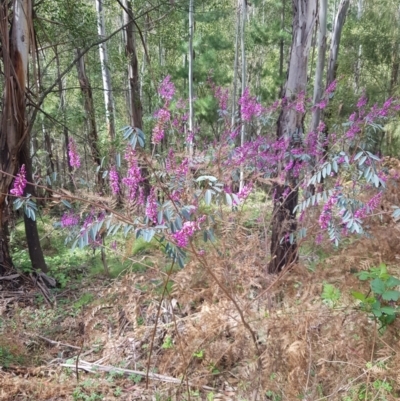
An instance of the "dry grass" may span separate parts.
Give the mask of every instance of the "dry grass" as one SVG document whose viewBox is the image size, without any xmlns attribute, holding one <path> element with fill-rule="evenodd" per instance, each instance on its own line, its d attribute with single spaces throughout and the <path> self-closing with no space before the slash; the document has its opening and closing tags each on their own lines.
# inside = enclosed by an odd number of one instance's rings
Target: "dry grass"
<svg viewBox="0 0 400 401">
<path fill-rule="evenodd" d="M 367 291 L 368 283 L 361 284 L 353 273 L 383 262 L 388 264 L 393 275 L 400 276 L 399 260 L 400 256 L 399 225 L 386 215 L 369 221 L 372 237 L 359 239 L 336 253 L 326 244 L 325 254 L 331 255 L 320 261 L 315 271 L 310 271 L 306 262 L 300 263 L 278 277 L 270 277 L 265 274 L 266 259 L 262 228 L 249 230 L 239 224 L 224 224 L 216 248 L 209 246 L 205 258 L 191 261 L 183 270 L 160 274 L 156 268 L 144 274 L 126 274 L 106 287 L 98 288 L 95 303 L 78 317 L 64 317 L 58 320 L 62 333 L 56 340 L 83 347 L 80 358 L 87 361 L 141 371 L 156 370 L 159 374 L 182 379 L 181 386 L 151 381 L 134 384 L 129 378 L 109 380 L 103 375 L 96 379 L 97 389 L 80 387 L 81 395 L 103 394 L 103 399 L 140 400 L 188 400 L 188 382 L 192 389 L 211 386 L 214 400 L 370 400 L 395 400 L 400 396 L 400 323 L 399 319 L 380 336 L 373 321 L 359 309 L 350 294 L 351 290 Z M 86 399 L 72 394 L 78 387 L 74 372 L 57 367 L 65 358 L 54 360 L 63 347 L 41 343 L 39 350 L 42 360 L 48 362 L 53 359 L 53 364 L 19 370 L 8 368 L 0 372 L 0 400 L 58 400 Z M 332 284 L 342 293 L 334 307 L 325 304 L 321 297 L 324 282 Z M 384 197 L 383 212 L 391 210 L 391 204 L 398 203 L 398 187 L 391 187 Z M 27 340 L 22 320 L 15 315 L 13 333 L 17 340 L 25 344 Z M 207 391 L 191 394 L 190 400 L 207 399 Z M 164 285 L 169 280 L 173 282 L 172 291 L 163 291 Z M 81 383 L 91 376 L 81 373 Z M 66 353 L 72 357 L 78 353 L 70 349 Z M 391 385 L 392 391 L 385 391 L 384 384 Z M 160 257 L 159 265 L 170 262 Z M 78 332 L 79 324 L 84 325 L 84 331 Z"/>
</svg>

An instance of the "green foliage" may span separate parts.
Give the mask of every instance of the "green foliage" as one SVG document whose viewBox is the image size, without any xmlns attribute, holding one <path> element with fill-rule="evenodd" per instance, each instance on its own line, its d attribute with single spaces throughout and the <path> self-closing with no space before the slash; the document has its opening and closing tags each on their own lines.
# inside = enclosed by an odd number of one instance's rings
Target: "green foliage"
<svg viewBox="0 0 400 401">
<path fill-rule="evenodd" d="M 363 281 L 370 280 L 370 292 L 366 295 L 359 292 L 353 291 L 352 294 L 354 298 L 360 301 L 361 309 L 372 314 L 372 316 L 380 322 L 380 329 L 384 329 L 388 325 L 394 322 L 399 310 L 397 302 L 400 300 L 400 292 L 398 289 L 400 283 L 399 279 L 389 274 L 386 264 L 381 263 L 378 267 L 372 267 L 367 271 L 363 271 L 357 274 L 358 278 Z"/>
<path fill-rule="evenodd" d="M 336 305 L 339 300 L 341 296 L 340 290 L 334 287 L 332 284 L 324 283 L 323 287 L 323 291 L 321 295 L 321 299 L 322 298 L 324 303 L 331 307 L 337 306 Z"/>
<path fill-rule="evenodd" d="M 15 345 L 11 345 L 7 343 L 0 343 L 0 366 L 8 367 L 12 365 L 17 365 L 22 364 L 26 361 L 24 357 L 21 353 L 19 347 Z"/>
<path fill-rule="evenodd" d="M 162 346 L 163 349 L 169 349 L 173 348 L 174 344 L 173 343 L 172 337 L 168 335 L 165 338 L 163 343 Z"/>
</svg>

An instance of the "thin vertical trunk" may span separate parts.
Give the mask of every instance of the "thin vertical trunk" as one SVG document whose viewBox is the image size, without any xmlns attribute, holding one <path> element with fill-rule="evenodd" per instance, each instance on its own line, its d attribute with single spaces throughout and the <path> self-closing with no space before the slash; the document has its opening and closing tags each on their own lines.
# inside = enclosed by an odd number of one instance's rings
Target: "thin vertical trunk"
<svg viewBox="0 0 400 401">
<path fill-rule="evenodd" d="M 104 95 L 106 118 L 108 130 L 109 138 L 113 143 L 115 139 L 115 111 L 114 104 L 111 81 L 111 76 L 109 68 L 108 53 L 107 49 L 106 42 L 99 44 L 99 51 L 101 66 Z M 96 7 L 98 23 L 98 34 L 100 38 L 105 38 L 106 36 L 103 0 L 96 0 Z M 113 149 L 112 148 L 112 153 L 115 153 Z"/>
<path fill-rule="evenodd" d="M 355 89 L 356 93 L 358 93 L 360 88 L 359 89 L 360 81 L 360 77 L 362 65 L 362 59 L 361 61 L 362 55 L 362 44 L 360 44 L 358 50 L 358 54 L 356 66 L 355 77 Z M 363 9 L 363 0 L 358 0 L 357 11 L 357 20 L 360 21 L 362 17 Z"/>
<path fill-rule="evenodd" d="M 130 123 L 132 127 L 142 129 L 142 108 L 140 94 L 140 86 L 138 66 L 138 61 L 136 49 L 136 43 L 134 33 L 133 14 L 131 2 L 127 0 L 124 0 L 124 6 L 126 10 L 123 11 L 123 17 L 124 25 L 127 25 L 125 30 L 126 46 L 126 51 L 129 59 L 128 72 L 128 82 L 129 86 L 128 90 L 129 96 L 129 106 Z"/>
<path fill-rule="evenodd" d="M 293 173 L 293 167 L 285 173 L 285 183 L 274 185 L 274 209 L 272 225 L 271 252 L 271 260 L 268 267 L 268 273 L 278 273 L 284 267 L 295 261 L 297 257 L 297 246 L 295 238 L 295 232 L 297 228 L 296 216 L 294 209 L 298 200 L 298 192 L 297 179 Z M 288 76 L 283 95 L 293 102 L 299 94 L 306 94 L 307 84 L 307 74 L 308 60 L 311 44 L 311 37 L 316 15 L 316 0 L 293 0 L 293 11 L 294 17 L 293 24 L 292 43 Z M 286 139 L 289 144 L 288 150 L 301 146 L 300 139 L 303 133 L 304 113 L 298 111 L 293 107 L 283 107 L 277 125 L 277 137 Z"/>
<path fill-rule="evenodd" d="M 283 91 L 283 74 L 284 54 L 284 40 L 282 35 L 280 42 L 280 49 L 279 70 L 279 76 L 282 83 L 281 84 L 281 94 Z M 283 0 L 282 3 L 281 24 L 281 28 L 282 34 L 285 27 L 285 0 Z"/>
<path fill-rule="evenodd" d="M 234 68 L 233 86 L 232 105 L 232 114 L 231 125 L 233 130 L 235 128 L 236 112 L 236 106 L 237 98 L 236 100 L 237 92 L 237 84 L 239 51 L 239 42 L 240 26 L 241 22 L 240 17 L 241 14 L 238 6 L 236 21 L 236 26 L 235 45 Z"/>
<path fill-rule="evenodd" d="M 85 62 L 84 58 L 81 54 L 81 49 L 77 48 L 76 51 L 76 55 L 80 57 L 76 64 L 79 83 L 84 101 L 84 106 L 86 117 L 87 131 L 88 143 L 92 159 L 98 169 L 97 178 L 97 184 L 99 192 L 103 189 L 104 181 L 102 177 L 101 164 L 101 156 L 98 144 L 98 137 L 94 103 L 91 85 L 86 72 Z"/>
<path fill-rule="evenodd" d="M 194 0 L 189 0 L 189 40 L 188 73 L 189 100 L 189 111 L 188 132 L 188 136 L 190 136 L 187 146 L 188 148 L 189 157 L 192 158 L 193 154 L 193 144 L 194 122 L 194 99 L 193 76 L 193 48 L 194 26 Z"/>
<path fill-rule="evenodd" d="M 22 164 L 26 165 L 28 181 L 32 182 L 32 171 L 31 158 L 29 154 L 29 135 L 26 118 L 25 91 L 28 67 L 29 49 L 31 38 L 32 16 L 32 6 L 30 0 L 14 0 L 14 4 L 11 38 L 9 34 L 8 19 L 8 3 L 3 1 L 0 7 L 0 28 L 5 81 L 5 86 L 3 94 L 3 104 L 0 133 L 0 169 L 6 173 L 0 175 L 0 275 L 13 267 L 11 256 L 9 251 L 8 224 L 8 202 L 13 200 L 8 195 L 13 178 L 9 175 L 15 175 Z M 47 270 L 39 240 L 36 222 L 24 216 L 26 233 L 30 255 L 33 267 L 38 269 Z M 25 189 L 34 195 L 34 188 L 29 185 Z"/>
<path fill-rule="evenodd" d="M 327 88 L 336 78 L 337 64 L 341 35 L 350 1 L 351 0 L 341 0 L 338 9 L 335 19 L 334 29 L 332 35 L 331 45 L 330 48 L 330 53 L 327 72 L 327 80 L 326 84 Z"/>
<path fill-rule="evenodd" d="M 58 53 L 56 48 L 56 61 L 58 80 L 58 88 L 60 99 L 60 108 L 62 113 L 63 119 L 63 126 L 64 148 L 64 154 L 66 158 L 66 162 L 63 167 L 64 168 L 64 172 L 63 176 L 68 177 L 66 183 L 64 178 L 62 179 L 70 191 L 74 191 L 74 187 L 72 177 L 73 168 L 71 167 L 68 149 L 69 143 L 69 134 L 66 122 L 66 109 L 65 92 L 63 89 L 63 80 L 59 78 L 61 77 L 60 67 L 60 63 Z"/>
<path fill-rule="evenodd" d="M 242 83 L 241 88 L 242 97 L 246 89 L 246 61 L 245 40 L 246 14 L 246 9 L 247 5 L 246 0 L 241 0 L 241 39 L 241 79 Z M 242 118 L 241 126 L 240 145 L 243 146 L 245 141 L 246 131 L 246 126 L 244 121 Z M 244 182 L 244 172 L 242 166 L 240 170 L 240 176 L 239 191 L 243 190 Z"/>
<path fill-rule="evenodd" d="M 319 7 L 319 19 L 318 42 L 318 57 L 315 75 L 313 98 L 313 104 L 315 105 L 320 102 L 323 92 L 323 75 L 325 66 L 326 50 L 326 43 L 327 21 L 327 0 L 320 0 Z M 321 109 L 315 106 L 312 113 L 312 120 L 311 131 L 316 131 L 317 128 L 320 121 Z"/>
</svg>

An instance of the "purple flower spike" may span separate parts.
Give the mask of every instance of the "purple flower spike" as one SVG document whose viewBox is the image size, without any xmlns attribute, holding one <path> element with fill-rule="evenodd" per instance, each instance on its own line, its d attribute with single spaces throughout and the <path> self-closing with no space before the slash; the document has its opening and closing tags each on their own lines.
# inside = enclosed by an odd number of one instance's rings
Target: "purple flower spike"
<svg viewBox="0 0 400 401">
<path fill-rule="evenodd" d="M 27 184 L 26 175 L 25 165 L 22 165 L 20 170 L 14 181 L 13 187 L 10 191 L 11 194 L 17 197 L 19 197 L 23 196 L 26 185 Z"/>
<path fill-rule="evenodd" d="M 79 154 L 78 154 L 75 141 L 71 138 L 69 140 L 69 147 L 68 145 L 69 150 L 70 166 L 75 168 L 79 168 L 81 164 Z"/>
</svg>

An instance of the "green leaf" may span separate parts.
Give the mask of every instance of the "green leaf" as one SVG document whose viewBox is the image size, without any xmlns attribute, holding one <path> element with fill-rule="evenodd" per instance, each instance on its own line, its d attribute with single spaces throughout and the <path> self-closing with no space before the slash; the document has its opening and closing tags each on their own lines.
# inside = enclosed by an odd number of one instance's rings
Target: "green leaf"
<svg viewBox="0 0 400 401">
<path fill-rule="evenodd" d="M 396 309 L 392 307 L 388 306 L 382 306 L 384 307 L 380 307 L 382 308 L 380 309 L 382 313 L 384 313 L 388 315 L 395 315 L 396 313 Z"/>
<path fill-rule="evenodd" d="M 351 293 L 354 298 L 363 302 L 367 301 L 366 300 L 366 296 L 365 295 L 361 293 L 356 291 L 352 291 Z"/>
<path fill-rule="evenodd" d="M 209 189 L 207 189 L 205 193 L 205 197 L 204 195 L 206 205 L 209 206 L 211 202 L 212 197 L 212 193 L 214 193 Z"/>
<path fill-rule="evenodd" d="M 392 276 L 390 276 L 387 281 L 386 283 L 387 287 L 392 288 L 397 286 L 400 285 L 400 280 Z"/>
<path fill-rule="evenodd" d="M 199 177 L 194 181 L 198 182 L 202 182 L 201 181 L 207 180 L 211 182 L 216 182 L 217 180 L 217 178 L 213 176 L 203 175 L 205 176 L 201 176 Z"/>
<path fill-rule="evenodd" d="M 376 294 L 382 294 L 385 292 L 386 288 L 385 284 L 381 279 L 377 278 L 372 281 L 371 282 L 371 287 L 372 291 Z"/>
<path fill-rule="evenodd" d="M 72 205 L 67 200 L 63 199 L 61 200 L 64 205 L 68 208 L 71 209 L 72 207 Z"/>
<path fill-rule="evenodd" d="M 388 301 L 397 301 L 400 297 L 400 293 L 399 291 L 389 290 L 391 291 L 387 291 L 382 294 L 382 299 Z"/>
</svg>

